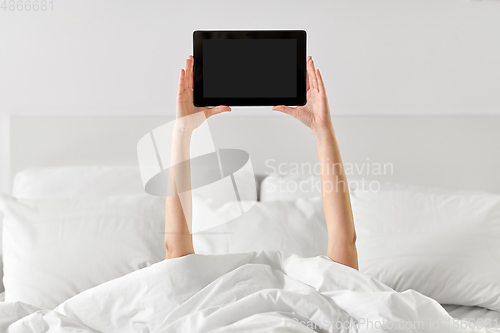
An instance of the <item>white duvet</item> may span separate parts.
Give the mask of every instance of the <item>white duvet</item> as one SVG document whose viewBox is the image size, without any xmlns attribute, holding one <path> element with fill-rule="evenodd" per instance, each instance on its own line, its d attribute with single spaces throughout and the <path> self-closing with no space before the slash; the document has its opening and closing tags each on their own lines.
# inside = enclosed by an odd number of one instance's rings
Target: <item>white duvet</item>
<svg viewBox="0 0 500 333">
<path fill-rule="evenodd" d="M 323 257 L 305 258 L 276 251 L 265 251 L 238 254 L 216 255 L 193 255 L 164 261 L 88 290 L 68 300 L 53 310 L 43 309 L 21 303 L 0 303 L 0 332 L 214 332 L 500 332 L 500 329 L 473 327 L 454 322 L 444 309 L 435 301 L 412 290 L 398 293 L 373 278 Z M 495 323 L 483 323 L 479 326 L 490 326 Z"/>
</svg>

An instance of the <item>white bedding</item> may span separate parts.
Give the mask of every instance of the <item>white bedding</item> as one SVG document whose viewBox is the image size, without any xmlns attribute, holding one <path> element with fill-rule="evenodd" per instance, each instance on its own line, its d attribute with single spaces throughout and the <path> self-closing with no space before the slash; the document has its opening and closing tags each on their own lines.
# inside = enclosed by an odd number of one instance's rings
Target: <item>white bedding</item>
<svg viewBox="0 0 500 333">
<path fill-rule="evenodd" d="M 161 262 L 88 290 L 66 301 L 52 311 L 38 308 L 21 303 L 0 303 L 0 331 L 21 332 L 75 331 L 80 332 L 230 332 L 341 332 L 330 323 L 352 325 L 348 332 L 356 332 L 355 324 L 350 323 L 352 317 L 357 320 L 360 332 L 453 332 L 451 318 L 437 302 L 414 291 L 396 292 L 375 279 L 348 267 L 335 263 L 323 256 L 310 258 L 284 254 L 278 251 L 262 251 L 249 253 L 218 255 L 193 255 Z M 459 332 L 500 332 L 500 329 L 480 329 L 476 327 L 464 329 Z M 415 325 L 414 329 L 398 329 L 400 324 Z M 383 324 L 384 329 L 375 329 Z"/>
<path fill-rule="evenodd" d="M 454 318 L 459 319 L 463 319 L 466 321 L 472 321 L 476 322 L 481 321 L 485 322 L 488 321 L 492 323 L 492 325 L 500 326 L 500 312 L 491 310 L 484 308 L 471 306 L 451 305 L 446 304 L 442 307 Z"/>
</svg>

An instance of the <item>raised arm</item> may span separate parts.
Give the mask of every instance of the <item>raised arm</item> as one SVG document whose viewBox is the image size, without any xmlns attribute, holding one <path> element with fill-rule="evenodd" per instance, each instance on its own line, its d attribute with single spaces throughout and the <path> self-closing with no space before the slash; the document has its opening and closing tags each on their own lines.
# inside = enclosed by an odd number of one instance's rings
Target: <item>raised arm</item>
<svg viewBox="0 0 500 333">
<path fill-rule="evenodd" d="M 172 147 L 166 203 L 165 228 L 165 236 L 166 258 L 175 258 L 194 253 L 192 238 L 192 207 L 190 166 L 189 162 L 191 137 L 193 131 L 209 117 L 219 113 L 232 110 L 228 106 L 206 107 L 195 107 L 193 103 L 193 69 L 194 59 L 190 55 L 186 61 L 185 68 L 181 70 L 176 103 L 176 121 L 172 136 Z"/>
<path fill-rule="evenodd" d="M 327 255 L 334 261 L 358 269 L 357 251 L 355 246 L 356 236 L 347 181 L 339 149 L 331 119 L 327 98 L 323 81 L 319 70 L 315 69 L 312 57 L 307 58 L 307 105 L 298 107 L 276 106 L 272 110 L 283 112 L 292 116 L 299 120 L 312 130 L 316 138 L 321 174 L 322 197 L 328 232 L 328 250 Z"/>
</svg>

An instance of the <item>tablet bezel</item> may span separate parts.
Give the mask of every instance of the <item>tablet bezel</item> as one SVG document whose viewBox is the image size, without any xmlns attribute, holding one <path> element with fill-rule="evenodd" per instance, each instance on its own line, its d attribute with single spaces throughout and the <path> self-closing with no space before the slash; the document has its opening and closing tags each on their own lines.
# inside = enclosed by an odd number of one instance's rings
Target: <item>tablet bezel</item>
<svg viewBox="0 0 500 333">
<path fill-rule="evenodd" d="M 193 102 L 195 106 L 216 106 L 220 105 L 235 106 L 267 106 L 282 105 L 297 106 L 306 105 L 306 31 L 302 30 L 249 30 L 227 31 L 210 31 L 198 30 L 193 32 L 194 79 L 193 80 Z M 297 39 L 297 97 L 291 98 L 208 98 L 203 97 L 203 39 Z"/>
</svg>

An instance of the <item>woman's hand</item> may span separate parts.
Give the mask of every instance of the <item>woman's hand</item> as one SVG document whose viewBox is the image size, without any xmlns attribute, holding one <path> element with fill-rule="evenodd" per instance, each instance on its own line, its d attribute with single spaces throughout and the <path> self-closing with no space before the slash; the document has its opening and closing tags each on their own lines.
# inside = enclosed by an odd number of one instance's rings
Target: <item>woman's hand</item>
<svg viewBox="0 0 500 333">
<path fill-rule="evenodd" d="M 306 79 L 307 99 L 307 104 L 303 106 L 293 107 L 284 106 L 282 105 L 273 107 L 272 110 L 282 112 L 290 115 L 297 119 L 307 126 L 312 129 L 315 134 L 324 130 L 329 130 L 332 126 L 329 108 L 323 80 L 319 70 L 314 68 L 314 63 L 310 55 L 307 60 L 307 75 Z"/>
<path fill-rule="evenodd" d="M 195 107 L 193 103 L 193 72 L 194 58 L 190 55 L 186 60 L 185 69 L 181 69 L 176 102 L 176 117 L 177 119 L 176 126 L 185 130 L 193 130 L 200 126 L 203 121 L 216 114 L 223 112 L 231 111 L 231 108 L 227 106 L 207 107 Z"/>
</svg>

